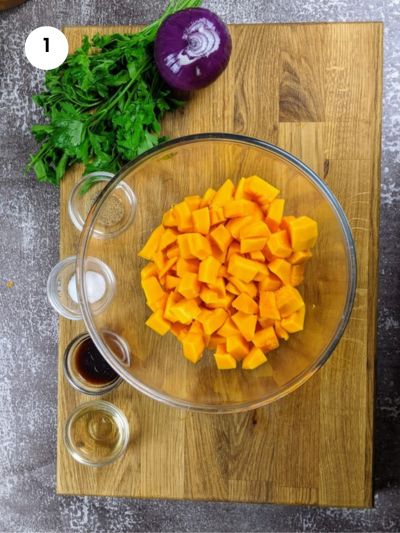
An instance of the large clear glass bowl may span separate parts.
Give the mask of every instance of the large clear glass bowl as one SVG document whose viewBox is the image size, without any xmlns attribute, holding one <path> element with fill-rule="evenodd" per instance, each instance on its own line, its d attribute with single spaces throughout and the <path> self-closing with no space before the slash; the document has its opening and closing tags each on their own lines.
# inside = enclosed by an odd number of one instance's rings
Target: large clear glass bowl
<svg viewBox="0 0 400 533">
<path fill-rule="evenodd" d="M 108 363 L 133 387 L 153 398 L 174 406 L 208 412 L 225 413 L 253 409 L 277 400 L 299 387 L 325 363 L 342 336 L 351 312 L 356 286 L 356 260 L 353 240 L 347 219 L 339 203 L 327 186 L 317 175 L 297 158 L 275 146 L 259 140 L 231 134 L 199 134 L 173 140 L 145 153 L 124 167 L 104 189 L 90 211 L 83 229 L 77 259 L 77 283 L 83 317 L 89 333 Z M 216 368 L 213 356 L 206 354 L 196 366 L 183 358 L 180 345 L 171 333 L 161 337 L 144 324 L 150 313 L 140 283 L 140 271 L 146 262 L 137 255 L 153 229 L 160 224 L 163 212 L 188 195 L 203 194 L 208 187 L 217 188 L 229 177 L 236 183 L 242 176 L 260 175 L 279 188 L 286 203 L 285 214 L 306 215 L 318 220 L 319 236 L 311 261 L 307 264 L 305 280 L 302 290 L 307 309 L 304 331 L 293 335 L 276 350 L 269 354 L 269 362 L 253 371 L 240 370 L 221 371 Z M 122 180 L 129 186 L 136 196 L 137 206 L 134 221 L 125 232 L 115 238 L 104 241 L 95 238 L 96 222 L 105 210 L 114 190 Z M 98 313 L 86 299 L 85 274 L 87 257 L 97 257 L 110 267 L 116 278 L 116 290 L 113 300 L 103 312 Z M 114 345 L 110 345 L 104 332 L 113 331 L 125 340 L 131 351 L 129 366 L 123 363 Z"/>
</svg>

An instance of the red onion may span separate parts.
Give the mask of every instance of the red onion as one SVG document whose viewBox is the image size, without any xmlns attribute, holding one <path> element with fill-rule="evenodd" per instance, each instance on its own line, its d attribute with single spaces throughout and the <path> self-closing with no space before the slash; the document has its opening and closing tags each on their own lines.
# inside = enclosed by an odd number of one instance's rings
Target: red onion
<svg viewBox="0 0 400 533">
<path fill-rule="evenodd" d="M 179 90 L 188 91 L 199 89 L 211 84 L 225 69 L 229 61 L 232 45 L 231 38 L 227 27 L 217 15 L 205 8 L 190 8 L 178 12 L 168 17 L 158 31 L 155 43 L 155 60 L 160 74 L 171 87 Z"/>
</svg>

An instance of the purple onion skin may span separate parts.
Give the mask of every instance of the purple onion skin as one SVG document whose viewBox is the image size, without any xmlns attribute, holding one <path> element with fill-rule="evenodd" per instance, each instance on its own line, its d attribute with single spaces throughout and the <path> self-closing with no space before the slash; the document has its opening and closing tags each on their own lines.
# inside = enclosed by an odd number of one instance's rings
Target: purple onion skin
<svg viewBox="0 0 400 533">
<path fill-rule="evenodd" d="M 154 51 L 156 64 L 162 77 L 170 87 L 183 91 L 192 91 L 208 86 L 223 72 L 229 62 L 232 46 L 231 38 L 227 27 L 217 15 L 205 8 L 190 8 L 178 12 L 168 17 L 160 27 L 156 38 Z"/>
</svg>

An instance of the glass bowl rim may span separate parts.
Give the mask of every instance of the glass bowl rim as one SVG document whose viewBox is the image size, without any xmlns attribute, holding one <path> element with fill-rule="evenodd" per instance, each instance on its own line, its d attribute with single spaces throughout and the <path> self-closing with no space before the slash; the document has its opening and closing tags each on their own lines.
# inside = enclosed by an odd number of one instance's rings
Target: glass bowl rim
<svg viewBox="0 0 400 533">
<path fill-rule="evenodd" d="M 76 272 L 79 304 L 81 308 L 83 319 L 87 329 L 97 347 L 110 365 L 119 375 L 137 390 L 154 399 L 171 406 L 207 413 L 220 414 L 242 412 L 258 408 L 278 400 L 297 389 L 310 378 L 323 366 L 335 349 L 345 330 L 349 320 L 353 306 L 356 291 L 357 279 L 357 263 L 355 245 L 349 223 L 341 205 L 331 190 L 315 172 L 298 158 L 285 150 L 269 142 L 253 137 L 237 134 L 218 132 L 209 132 L 182 136 L 165 142 L 145 152 L 123 166 L 100 193 L 88 214 L 80 238 L 76 262 Z M 154 156 L 174 147 L 198 142 L 199 141 L 225 141 L 248 145 L 269 151 L 289 162 L 303 172 L 323 195 L 333 210 L 340 224 L 346 245 L 349 277 L 345 306 L 342 316 L 328 345 L 313 364 L 283 386 L 279 387 L 277 391 L 258 400 L 253 400 L 219 404 L 207 403 L 195 403 L 168 395 L 154 389 L 150 386 L 143 383 L 116 362 L 108 348 L 97 331 L 87 299 L 84 280 L 84 265 L 87 249 L 97 215 L 109 193 L 124 179 L 129 172 Z"/>
</svg>

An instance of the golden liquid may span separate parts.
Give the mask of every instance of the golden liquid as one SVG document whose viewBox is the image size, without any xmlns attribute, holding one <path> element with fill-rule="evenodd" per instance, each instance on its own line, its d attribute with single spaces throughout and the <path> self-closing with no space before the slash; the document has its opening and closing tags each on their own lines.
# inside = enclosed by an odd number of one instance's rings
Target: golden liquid
<svg viewBox="0 0 400 533">
<path fill-rule="evenodd" d="M 124 440 L 119 419 L 108 412 L 100 408 L 94 408 L 85 411 L 74 420 L 70 431 L 71 439 L 76 449 L 82 456 L 87 458 L 94 462 L 98 460 L 103 461 L 118 454 L 123 446 Z"/>
</svg>

